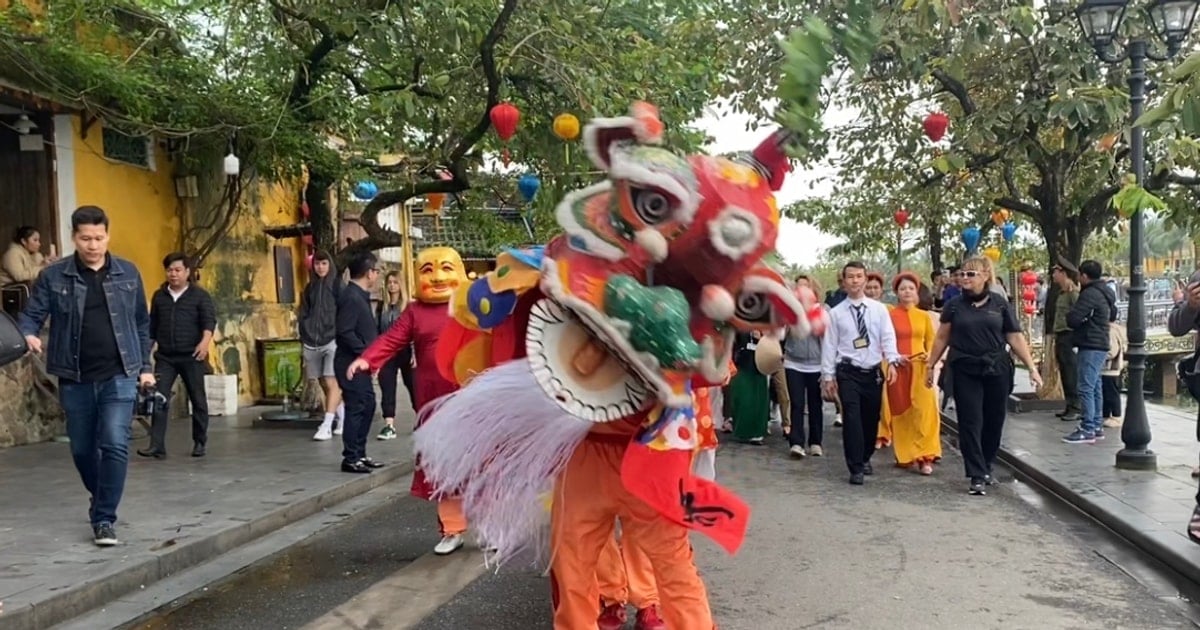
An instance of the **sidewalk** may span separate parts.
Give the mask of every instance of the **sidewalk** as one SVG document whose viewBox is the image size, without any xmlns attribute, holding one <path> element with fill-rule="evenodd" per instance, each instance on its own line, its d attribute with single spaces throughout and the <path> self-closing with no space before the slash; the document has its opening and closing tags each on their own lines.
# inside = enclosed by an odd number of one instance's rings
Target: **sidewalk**
<svg viewBox="0 0 1200 630">
<path fill-rule="evenodd" d="M 1200 548 L 1186 537 L 1186 527 L 1195 504 L 1198 482 L 1190 477 L 1191 469 L 1196 465 L 1200 448 L 1196 440 L 1196 411 L 1148 403 L 1147 412 L 1153 438 L 1150 447 L 1158 456 L 1158 469 L 1154 472 L 1121 470 L 1115 467 L 1115 455 L 1122 447 L 1119 429 L 1106 429 L 1107 439 L 1092 445 L 1071 445 L 1060 441 L 1074 426 L 1054 416 L 1054 411 L 1018 413 L 1008 413 L 1000 459 L 1018 473 L 1038 483 L 1150 554 L 1190 580 L 1200 582 Z M 1032 391 L 1024 370 L 1018 370 L 1017 392 Z M 956 432 L 954 411 L 943 413 L 943 423 Z"/>
<path fill-rule="evenodd" d="M 145 446 L 145 440 L 131 442 L 128 478 L 116 529 L 122 545 L 104 550 L 93 546 L 87 516 L 88 497 L 71 462 L 67 443 L 46 443 L 0 450 L 0 603 L 0 628 L 19 630 L 47 628 L 188 568 L 383 484 L 405 478 L 412 468 L 411 436 L 412 414 L 396 419 L 402 437 L 383 443 L 373 438 L 382 422 L 375 421 L 367 452 L 389 465 L 366 476 L 340 473 L 341 439 L 314 443 L 311 429 L 250 429 L 250 425 L 264 408 L 249 408 L 232 418 L 211 418 L 207 458 L 191 458 L 190 421 L 174 420 L 169 431 L 167 460 L 139 458 L 133 450 Z"/>
</svg>

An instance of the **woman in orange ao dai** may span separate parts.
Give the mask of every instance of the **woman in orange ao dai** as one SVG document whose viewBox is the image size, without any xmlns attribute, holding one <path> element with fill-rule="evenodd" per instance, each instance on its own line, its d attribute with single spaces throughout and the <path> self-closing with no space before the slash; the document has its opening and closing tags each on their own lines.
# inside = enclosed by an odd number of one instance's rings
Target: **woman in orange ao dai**
<svg viewBox="0 0 1200 630">
<path fill-rule="evenodd" d="M 893 288 L 899 303 L 889 311 L 896 335 L 897 351 L 909 361 L 898 368 L 898 376 L 885 390 L 881 423 L 890 423 L 893 450 L 897 465 L 912 468 L 924 475 L 932 474 L 932 464 L 941 458 L 940 421 L 934 390 L 926 385 L 924 375 L 927 369 L 927 359 L 933 345 L 936 331 L 928 312 L 917 307 L 919 295 L 919 279 L 912 273 L 904 272 L 893 278 Z"/>
</svg>

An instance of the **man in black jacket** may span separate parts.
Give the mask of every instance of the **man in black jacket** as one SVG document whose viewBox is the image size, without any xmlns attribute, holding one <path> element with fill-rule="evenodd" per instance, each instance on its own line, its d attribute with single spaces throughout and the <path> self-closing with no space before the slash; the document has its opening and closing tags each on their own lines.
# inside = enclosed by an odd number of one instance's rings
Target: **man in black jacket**
<svg viewBox="0 0 1200 630">
<path fill-rule="evenodd" d="M 378 279 L 377 259 L 373 253 L 364 252 L 355 256 L 348 264 L 350 283 L 338 293 L 336 319 L 336 350 L 334 356 L 334 368 L 345 405 L 342 472 L 367 473 L 383 465 L 366 456 L 365 449 L 376 405 L 373 380 L 369 372 L 361 372 L 348 378 L 349 367 L 377 337 L 377 325 L 370 304 L 370 294 Z"/>
<path fill-rule="evenodd" d="M 166 457 L 165 443 L 171 392 L 177 377 L 181 378 L 192 407 L 193 458 L 206 455 L 208 409 L 204 378 L 207 371 L 207 359 L 216 323 L 215 308 L 212 298 L 204 289 L 190 283 L 191 264 L 186 254 L 175 252 L 166 256 L 163 261 L 167 281 L 152 295 L 150 313 L 150 340 L 157 345 L 154 356 L 157 391 L 167 398 L 168 403 L 157 407 L 153 415 L 149 449 L 136 451 L 141 456 L 161 459 Z"/>
<path fill-rule="evenodd" d="M 1108 286 L 1101 280 L 1102 270 L 1100 263 L 1094 260 L 1087 260 L 1079 265 L 1081 287 L 1077 300 L 1066 315 L 1067 323 L 1071 330 L 1072 342 L 1077 349 L 1078 381 L 1078 392 L 1081 409 L 1080 426 L 1070 434 L 1064 437 L 1062 441 L 1073 444 L 1091 444 L 1104 438 L 1101 415 L 1103 407 L 1101 372 L 1106 361 L 1109 347 L 1109 323 L 1117 319 L 1116 297 Z"/>
</svg>

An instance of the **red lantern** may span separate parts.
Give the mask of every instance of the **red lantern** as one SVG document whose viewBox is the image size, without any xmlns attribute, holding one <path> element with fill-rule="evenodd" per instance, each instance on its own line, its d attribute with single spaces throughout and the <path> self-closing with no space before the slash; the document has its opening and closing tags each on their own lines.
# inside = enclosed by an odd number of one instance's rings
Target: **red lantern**
<svg viewBox="0 0 1200 630">
<path fill-rule="evenodd" d="M 312 271 L 314 262 L 314 253 L 309 253 L 305 259 L 305 265 L 308 270 Z"/>
<path fill-rule="evenodd" d="M 941 112 L 935 112 L 930 114 L 924 119 L 923 124 L 924 133 L 931 141 L 936 142 L 940 141 L 944 137 L 949 125 L 949 119 L 947 115 Z"/>
<path fill-rule="evenodd" d="M 302 242 L 306 247 L 310 249 L 314 247 L 314 239 L 313 235 L 309 234 L 310 235 L 302 235 Z"/>
<path fill-rule="evenodd" d="M 1036 290 L 1031 287 L 1026 287 L 1023 291 L 1022 296 L 1024 300 L 1028 301 L 1032 301 L 1036 300 L 1037 296 Z"/>
<path fill-rule="evenodd" d="M 310 217 L 310 208 L 307 201 L 303 201 L 300 207 L 301 213 L 304 220 L 308 220 Z"/>
<path fill-rule="evenodd" d="M 1024 306 L 1024 311 L 1026 315 L 1033 315 L 1036 311 L 1036 305 L 1032 302 L 1026 302 Z"/>
<path fill-rule="evenodd" d="M 510 103 L 502 102 L 493 107 L 489 113 L 491 122 L 501 140 L 506 142 L 515 134 L 520 117 L 520 111 Z M 502 156 L 503 162 L 506 166 L 510 163 L 508 149 L 504 148 Z"/>
<path fill-rule="evenodd" d="M 1027 287 L 1031 287 L 1037 284 L 1037 274 L 1029 269 L 1020 273 L 1020 283 Z"/>
<path fill-rule="evenodd" d="M 904 228 L 907 223 L 909 218 L 909 214 L 907 210 L 902 207 L 894 213 L 893 217 L 894 221 L 900 228 Z"/>
</svg>

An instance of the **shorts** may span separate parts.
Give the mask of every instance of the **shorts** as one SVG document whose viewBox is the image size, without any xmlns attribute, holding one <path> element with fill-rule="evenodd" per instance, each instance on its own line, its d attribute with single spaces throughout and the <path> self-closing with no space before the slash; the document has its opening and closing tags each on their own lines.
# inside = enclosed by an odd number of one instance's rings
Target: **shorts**
<svg viewBox="0 0 1200 630">
<path fill-rule="evenodd" d="M 332 341 L 322 346 L 318 347 L 303 346 L 303 356 L 306 378 L 311 379 L 316 379 L 335 376 L 334 361 L 336 346 L 336 341 Z"/>
</svg>

